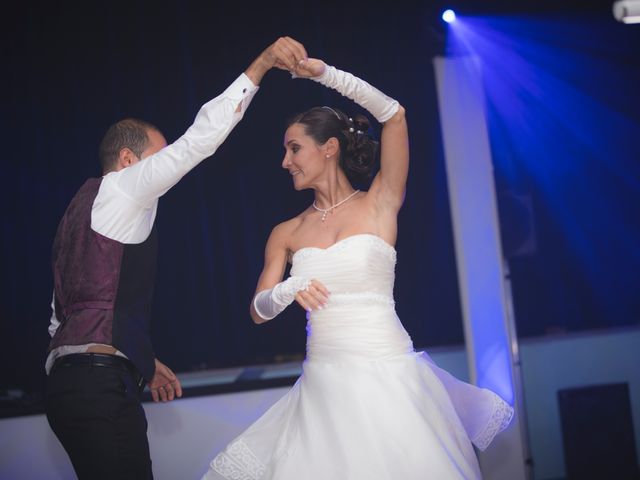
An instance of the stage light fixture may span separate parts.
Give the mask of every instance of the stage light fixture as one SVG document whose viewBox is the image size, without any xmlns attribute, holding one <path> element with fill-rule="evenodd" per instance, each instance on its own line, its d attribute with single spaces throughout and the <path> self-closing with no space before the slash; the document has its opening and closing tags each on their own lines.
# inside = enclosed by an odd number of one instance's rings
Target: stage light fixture
<svg viewBox="0 0 640 480">
<path fill-rule="evenodd" d="M 640 0 L 618 0 L 613 3 L 613 14 L 616 20 L 627 24 L 636 23 L 640 23 Z"/>
<path fill-rule="evenodd" d="M 450 9 L 446 9 L 442 14 L 442 19 L 447 23 L 451 23 L 455 21 L 456 19 L 456 15 L 454 11 Z"/>
</svg>

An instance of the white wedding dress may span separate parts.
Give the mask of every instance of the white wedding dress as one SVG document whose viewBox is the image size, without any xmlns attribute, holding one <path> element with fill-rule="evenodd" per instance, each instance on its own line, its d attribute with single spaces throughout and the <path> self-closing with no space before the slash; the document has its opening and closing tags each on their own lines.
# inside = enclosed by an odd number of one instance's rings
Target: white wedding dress
<svg viewBox="0 0 640 480">
<path fill-rule="evenodd" d="M 395 313 L 393 295 L 396 250 L 379 237 L 371 234 L 358 234 L 346 238 L 325 249 L 310 247 L 301 249 L 293 255 L 291 274 L 319 280 L 332 292 L 326 308 L 309 313 L 307 327 L 307 352 L 302 375 L 288 393 L 214 458 L 203 479 L 349 480 L 478 479 L 481 475 L 473 445 L 485 449 L 496 434 L 509 424 L 514 410 L 493 392 L 458 380 L 435 365 L 426 353 L 414 351 L 412 341 Z"/>
</svg>

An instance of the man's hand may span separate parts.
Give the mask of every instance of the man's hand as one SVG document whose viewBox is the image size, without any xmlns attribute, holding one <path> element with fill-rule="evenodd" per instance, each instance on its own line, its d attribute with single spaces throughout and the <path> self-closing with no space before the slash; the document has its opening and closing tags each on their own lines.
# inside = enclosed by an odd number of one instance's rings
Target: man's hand
<svg viewBox="0 0 640 480">
<path fill-rule="evenodd" d="M 155 359 L 156 370 L 154 376 L 149 384 L 149 388 L 154 402 L 162 401 L 163 402 L 170 401 L 182 396 L 182 387 L 176 375 L 165 365 L 157 359 Z"/>
<path fill-rule="evenodd" d="M 299 42 L 289 37 L 281 37 L 263 51 L 254 61 L 245 72 L 254 84 L 258 85 L 267 71 L 274 67 L 294 73 L 307 59 L 307 53 L 303 45 Z"/>
</svg>

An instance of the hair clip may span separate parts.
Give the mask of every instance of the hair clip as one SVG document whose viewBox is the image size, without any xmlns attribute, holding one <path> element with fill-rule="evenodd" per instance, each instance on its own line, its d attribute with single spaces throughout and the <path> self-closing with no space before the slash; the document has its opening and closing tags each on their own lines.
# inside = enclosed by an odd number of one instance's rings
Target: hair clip
<svg viewBox="0 0 640 480">
<path fill-rule="evenodd" d="M 340 119 L 340 117 L 338 113 L 332 108 L 328 106 L 324 106 L 321 108 L 327 109 L 334 113 L 337 118 Z"/>
</svg>

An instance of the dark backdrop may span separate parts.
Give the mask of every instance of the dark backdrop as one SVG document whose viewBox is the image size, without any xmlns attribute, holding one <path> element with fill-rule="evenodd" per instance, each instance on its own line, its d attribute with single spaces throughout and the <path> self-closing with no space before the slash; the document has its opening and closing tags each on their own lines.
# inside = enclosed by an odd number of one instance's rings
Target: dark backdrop
<svg viewBox="0 0 640 480">
<path fill-rule="evenodd" d="M 396 295 L 398 313 L 418 347 L 463 343 L 453 246 L 432 65 L 432 57 L 442 52 L 445 33 L 438 18 L 441 3 L 395 1 L 371 4 L 343 2 L 266 2 L 251 6 L 244 2 L 131 2 L 36 3 L 11 7 L 3 17 L 2 202 L 0 317 L 0 390 L 20 389 L 37 397 L 43 385 L 51 297 L 50 248 L 57 224 L 69 200 L 88 176 L 98 176 L 97 146 L 107 126 L 125 116 L 140 117 L 158 125 L 170 142 L 179 137 L 192 121 L 200 105 L 222 92 L 266 46 L 283 34 L 303 41 L 310 54 L 362 77 L 406 105 L 411 138 L 411 170 L 405 205 L 399 219 Z M 359 107 L 314 82 L 290 79 L 284 71 L 269 72 L 244 118 L 213 157 L 200 164 L 160 200 L 157 222 L 160 254 L 153 313 L 153 337 L 158 357 L 178 372 L 303 358 L 305 340 L 304 313 L 295 306 L 264 326 L 254 326 L 247 312 L 262 265 L 264 244 L 272 226 L 302 211 L 312 200 L 311 192 L 295 192 L 285 171 L 280 168 L 285 121 L 292 114 L 316 105 L 333 105 L 355 114 Z M 638 321 L 638 301 L 628 291 L 624 310 L 613 313 L 566 308 L 567 300 L 576 305 L 596 287 L 568 276 L 560 294 L 537 303 L 537 292 L 572 245 L 553 231 L 553 219 L 542 210 L 536 212 L 538 251 L 520 262 L 514 282 L 525 323 L 517 327 L 527 335 L 541 335 L 553 329 L 575 330 L 631 324 Z M 566 4 L 567 9 L 594 17 L 618 32 L 607 5 L 583 6 Z M 507 3 L 486 4 L 489 12 L 505 11 Z M 545 4 L 518 4 L 521 14 Z M 627 60 L 634 55 L 628 45 L 619 54 Z"/>
</svg>

